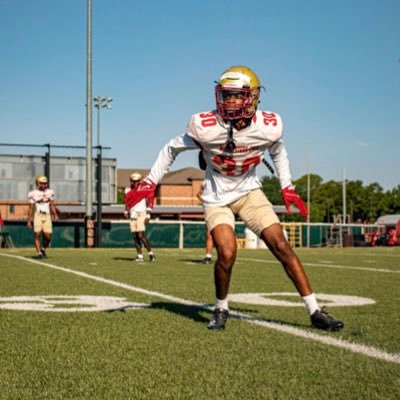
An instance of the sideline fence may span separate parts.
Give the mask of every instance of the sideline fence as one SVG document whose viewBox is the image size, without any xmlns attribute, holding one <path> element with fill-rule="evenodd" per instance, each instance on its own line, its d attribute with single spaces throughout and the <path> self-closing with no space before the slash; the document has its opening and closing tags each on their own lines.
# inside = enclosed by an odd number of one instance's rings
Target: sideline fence
<svg viewBox="0 0 400 400">
<path fill-rule="evenodd" d="M 377 229 L 377 225 L 352 224 L 340 225 L 311 223 L 308 230 L 306 223 L 282 223 L 290 243 L 294 247 L 307 247 L 307 232 L 310 232 L 310 247 L 357 246 L 365 245 L 365 238 L 368 233 Z M 201 221 L 151 221 L 146 228 L 146 234 L 154 248 L 200 248 L 205 246 L 205 240 L 206 232 L 205 223 Z M 52 247 L 67 248 L 76 247 L 74 248 L 85 247 L 85 230 L 83 221 L 58 221 L 53 223 L 53 232 Z M 102 238 L 101 243 L 103 248 L 128 248 L 133 246 L 133 240 L 128 221 L 103 222 L 101 234 Z M 9 233 L 15 247 L 29 247 L 33 245 L 33 231 L 27 228 L 26 223 L 22 221 L 9 221 L 2 231 Z M 258 240 L 255 246 L 251 241 L 251 235 L 242 222 L 236 222 L 235 231 L 238 238 L 239 247 L 246 248 L 259 248 L 265 246 Z"/>
</svg>

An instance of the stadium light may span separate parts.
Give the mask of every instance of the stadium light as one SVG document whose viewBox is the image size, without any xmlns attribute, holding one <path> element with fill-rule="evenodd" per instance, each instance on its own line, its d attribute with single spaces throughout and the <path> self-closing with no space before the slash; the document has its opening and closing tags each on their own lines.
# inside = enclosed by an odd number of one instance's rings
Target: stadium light
<svg viewBox="0 0 400 400">
<path fill-rule="evenodd" d="M 108 97 L 97 96 L 93 98 L 94 103 L 94 107 L 97 108 L 97 145 L 99 148 L 100 144 L 100 110 L 101 108 L 110 109 L 112 108 L 110 104 L 113 100 L 112 98 Z"/>
</svg>

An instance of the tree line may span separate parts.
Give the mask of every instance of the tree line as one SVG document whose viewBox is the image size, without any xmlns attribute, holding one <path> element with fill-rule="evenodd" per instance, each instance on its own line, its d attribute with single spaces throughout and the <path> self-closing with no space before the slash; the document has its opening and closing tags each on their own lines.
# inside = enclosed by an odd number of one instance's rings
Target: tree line
<svg viewBox="0 0 400 400">
<path fill-rule="evenodd" d="M 355 223 L 375 223 L 378 218 L 382 215 L 391 214 L 400 214 L 400 184 L 391 190 L 386 191 L 377 183 L 372 183 L 365 186 L 361 180 L 350 181 L 346 179 L 346 213 L 348 217 L 348 221 Z M 331 223 L 336 215 L 343 213 L 343 182 L 330 180 L 326 182 L 318 175 L 314 174 L 310 174 L 310 221 Z M 262 184 L 264 192 L 273 205 L 279 205 L 283 204 L 280 192 L 280 185 L 277 176 L 267 176 L 262 178 Z M 304 201 L 307 201 L 307 184 L 308 176 L 306 174 L 292 183 L 296 186 L 296 192 L 301 196 Z M 282 221 L 305 221 L 299 214 L 281 216 Z"/>
</svg>

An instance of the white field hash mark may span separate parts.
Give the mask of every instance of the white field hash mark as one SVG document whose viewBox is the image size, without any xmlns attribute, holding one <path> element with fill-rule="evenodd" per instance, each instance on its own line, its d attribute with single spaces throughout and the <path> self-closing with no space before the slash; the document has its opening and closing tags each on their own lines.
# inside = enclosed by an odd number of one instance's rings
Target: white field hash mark
<svg viewBox="0 0 400 400">
<path fill-rule="evenodd" d="M 400 364 L 400 354 L 392 354 L 370 346 L 362 345 L 353 343 L 340 339 L 315 333 L 297 328 L 289 325 L 269 321 L 254 317 L 240 312 L 230 311 L 230 316 L 253 324 L 299 337 L 344 349 L 373 358 L 382 360 L 393 363 Z M 176 303 L 195 307 L 212 312 L 214 307 L 194 302 L 158 292 L 145 289 L 108 279 L 78 271 L 31 259 L 20 256 L 0 253 L 0 256 L 10 257 L 35 264 L 45 267 L 69 273 L 85 278 L 128 290 L 164 299 Z"/>
</svg>

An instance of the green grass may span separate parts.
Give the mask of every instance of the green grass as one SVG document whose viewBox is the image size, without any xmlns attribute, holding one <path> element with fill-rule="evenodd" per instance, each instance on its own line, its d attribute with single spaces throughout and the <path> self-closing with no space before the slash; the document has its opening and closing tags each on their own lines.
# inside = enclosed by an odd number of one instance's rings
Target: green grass
<svg viewBox="0 0 400 400">
<path fill-rule="evenodd" d="M 80 249 L 51 249 L 46 263 L 144 289 L 149 292 L 139 292 L 32 263 L 34 253 L 31 249 L 1 250 L 0 257 L 0 297 L 69 295 L 118 296 L 130 302 L 151 304 L 146 308 L 109 312 L 57 312 L 0 310 L 0 399 L 310 399 L 400 399 L 400 363 L 375 358 L 328 344 L 259 326 L 231 317 L 224 332 L 210 332 L 206 328 L 210 313 L 203 309 L 167 299 L 162 295 L 168 295 L 202 304 L 214 304 L 213 265 L 199 265 L 204 250 L 157 250 L 157 263 L 133 264 L 134 251 L 115 249 L 84 250 Z M 304 307 L 283 307 L 236 303 L 230 302 L 231 309 L 268 321 L 274 321 L 327 338 L 335 338 L 400 356 L 399 327 L 400 248 L 345 248 L 341 249 L 298 249 L 315 292 L 367 297 L 375 300 L 376 304 L 359 306 L 329 307 L 331 314 L 345 322 L 344 330 L 337 333 L 317 331 L 309 327 L 309 318 Z M 240 250 L 232 278 L 230 293 L 294 292 L 294 288 L 275 259 L 266 250 Z M 5 257 L 1 255 L 25 256 L 28 260 Z"/>
</svg>

